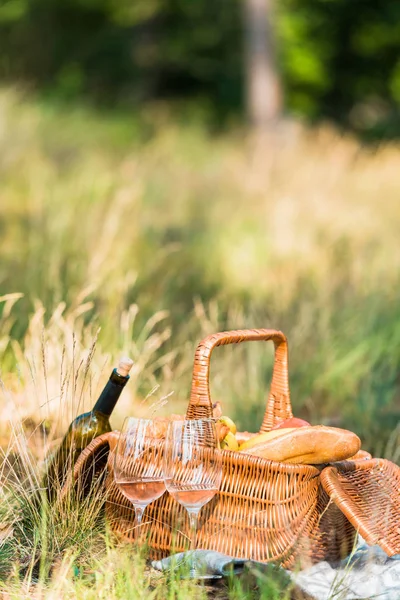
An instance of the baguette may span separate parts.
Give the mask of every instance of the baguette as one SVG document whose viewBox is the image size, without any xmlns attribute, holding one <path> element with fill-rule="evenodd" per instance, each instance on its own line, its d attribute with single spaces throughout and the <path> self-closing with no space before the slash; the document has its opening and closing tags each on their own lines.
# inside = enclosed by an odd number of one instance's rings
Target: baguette
<svg viewBox="0 0 400 600">
<path fill-rule="evenodd" d="M 286 434 L 295 429 L 296 428 L 286 428 L 282 429 L 276 430 L 271 430 L 267 432 L 260 433 L 243 442 L 240 446 L 240 450 L 249 450 L 254 447 L 257 447 L 275 438 L 284 436 Z"/>
<path fill-rule="evenodd" d="M 334 462 L 347 459 L 355 455 L 360 450 L 361 442 L 357 435 L 350 431 L 333 427 L 319 426 L 309 426 L 296 428 L 282 435 L 254 445 L 250 448 L 241 450 L 247 454 L 253 454 L 270 460 L 295 464 L 320 464 Z"/>
</svg>

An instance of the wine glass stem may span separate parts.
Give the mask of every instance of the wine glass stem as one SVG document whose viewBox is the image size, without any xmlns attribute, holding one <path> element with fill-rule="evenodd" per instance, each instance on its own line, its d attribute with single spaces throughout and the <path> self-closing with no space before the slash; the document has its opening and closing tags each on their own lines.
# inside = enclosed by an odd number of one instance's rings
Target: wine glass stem
<svg viewBox="0 0 400 600">
<path fill-rule="evenodd" d="M 192 555 L 191 560 L 190 576 L 194 578 L 197 574 L 194 561 L 194 553 L 196 549 L 196 540 L 198 521 L 198 517 L 200 509 L 188 510 L 190 523 L 191 537 L 191 551 Z"/>
<path fill-rule="evenodd" d="M 135 513 L 137 525 L 137 527 L 140 527 L 142 519 L 143 514 L 145 509 L 145 507 L 138 505 L 136 505 L 135 508 Z"/>
</svg>

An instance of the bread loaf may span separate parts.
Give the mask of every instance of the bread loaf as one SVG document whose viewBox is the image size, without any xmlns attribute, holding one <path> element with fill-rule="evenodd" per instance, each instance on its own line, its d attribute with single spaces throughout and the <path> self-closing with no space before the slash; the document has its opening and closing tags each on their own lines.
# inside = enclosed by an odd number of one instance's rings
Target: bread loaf
<svg viewBox="0 0 400 600">
<path fill-rule="evenodd" d="M 361 442 L 357 435 L 350 431 L 337 428 L 323 426 L 298 427 L 282 435 L 257 444 L 253 444 L 251 448 L 243 449 L 244 453 L 257 455 L 270 460 L 298 464 L 317 464 L 328 463 L 347 459 L 355 455 L 360 450 Z"/>
<path fill-rule="evenodd" d="M 254 447 L 262 445 L 267 442 L 275 438 L 284 436 L 286 434 L 294 430 L 296 428 L 284 428 L 286 429 L 272 430 L 266 432 L 260 433 L 256 435 L 251 437 L 247 440 L 241 443 L 239 450 L 249 450 Z"/>
</svg>

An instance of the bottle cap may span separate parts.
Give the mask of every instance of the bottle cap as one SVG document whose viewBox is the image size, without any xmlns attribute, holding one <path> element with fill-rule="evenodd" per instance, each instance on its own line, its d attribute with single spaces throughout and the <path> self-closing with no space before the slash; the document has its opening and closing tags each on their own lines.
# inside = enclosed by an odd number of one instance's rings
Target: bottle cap
<svg viewBox="0 0 400 600">
<path fill-rule="evenodd" d="M 134 361 L 128 357 L 122 357 L 119 362 L 117 369 L 117 373 L 123 377 L 127 377 L 134 363 Z"/>
</svg>

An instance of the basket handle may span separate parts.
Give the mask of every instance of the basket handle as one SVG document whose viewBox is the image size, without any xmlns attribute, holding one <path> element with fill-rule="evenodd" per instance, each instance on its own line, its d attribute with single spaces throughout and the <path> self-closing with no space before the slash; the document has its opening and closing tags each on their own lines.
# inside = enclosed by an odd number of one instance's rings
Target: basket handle
<svg viewBox="0 0 400 600">
<path fill-rule="evenodd" d="M 90 488 L 91 480 L 91 475 L 94 474 L 94 469 L 96 458 L 100 459 L 104 466 L 107 462 L 109 451 L 114 449 L 116 432 L 108 432 L 93 439 L 81 453 L 76 462 L 73 470 L 69 472 L 68 476 L 63 486 L 60 491 L 59 502 L 65 499 L 68 495 L 73 487 L 77 486 L 77 489 Z"/>
<path fill-rule="evenodd" d="M 288 350 L 286 336 L 280 331 L 269 329 L 246 329 L 244 330 L 228 331 L 211 335 L 202 340 L 197 347 L 194 360 L 191 392 L 189 404 L 186 415 L 188 419 L 208 418 L 212 416 L 212 404 L 209 387 L 210 361 L 212 352 L 215 347 L 223 345 L 241 343 L 247 341 L 274 341 L 275 353 L 273 372 L 270 393 L 268 398 L 266 410 L 260 432 L 269 431 L 275 423 L 293 416 L 290 398 L 288 375 Z"/>
</svg>

